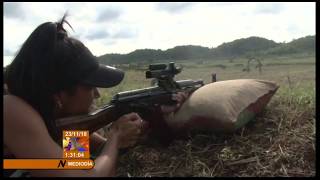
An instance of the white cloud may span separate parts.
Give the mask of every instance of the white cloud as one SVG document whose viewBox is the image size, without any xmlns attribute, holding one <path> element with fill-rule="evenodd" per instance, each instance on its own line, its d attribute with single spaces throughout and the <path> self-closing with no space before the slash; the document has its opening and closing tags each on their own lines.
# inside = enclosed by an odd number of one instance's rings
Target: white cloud
<svg viewBox="0 0 320 180">
<path fill-rule="evenodd" d="M 284 8 L 284 5 L 281 3 L 260 3 L 256 5 L 255 13 L 260 14 L 278 14 L 282 12 L 283 12 Z"/>
<path fill-rule="evenodd" d="M 110 8 L 103 8 L 105 9 L 101 9 L 98 13 L 96 20 L 98 22 L 110 21 L 114 21 L 118 19 L 119 18 L 121 14 L 121 10 L 120 9 Z"/>
<path fill-rule="evenodd" d="M 23 15 L 26 13 L 21 3 L 11 2 L 9 3 L 5 3 L 4 6 L 5 6 L 4 9 L 4 17 L 11 18 L 16 18 L 21 19 L 23 20 L 25 16 Z"/>
<path fill-rule="evenodd" d="M 192 7 L 195 3 L 185 2 L 161 2 L 156 4 L 156 9 L 163 11 L 165 11 L 169 13 L 176 14 L 174 13 L 179 13 L 185 11 L 186 11 Z"/>
<path fill-rule="evenodd" d="M 14 57 L 12 56 L 4 56 L 3 59 L 3 67 L 4 67 L 10 64 L 12 61 Z"/>
<path fill-rule="evenodd" d="M 315 35 L 315 2 L 261 3 L 252 3 L 220 2 L 212 3 L 208 2 L 190 3 L 176 3 L 128 2 L 114 3 L 104 2 L 84 2 L 72 3 L 52 2 L 30 3 L 16 3 L 15 6 L 21 9 L 20 16 L 5 3 L 4 10 L 4 49 L 7 52 L 16 52 L 22 44 L 36 27 L 41 24 L 48 21 L 56 21 L 60 19 L 67 10 L 69 15 L 67 19 L 75 30 L 74 33 L 70 28 L 66 27 L 70 35 L 79 38 L 95 55 L 99 56 L 108 53 L 128 53 L 137 49 L 148 48 L 165 50 L 178 45 L 199 45 L 209 47 L 215 47 L 225 42 L 229 42 L 241 38 L 252 36 L 258 36 L 270 39 L 277 42 L 290 41 L 308 35 Z M 90 37 L 96 37 L 96 39 L 90 39 Z M 96 36 L 99 31 L 100 37 Z M 99 18 L 104 21 L 97 21 Z"/>
</svg>

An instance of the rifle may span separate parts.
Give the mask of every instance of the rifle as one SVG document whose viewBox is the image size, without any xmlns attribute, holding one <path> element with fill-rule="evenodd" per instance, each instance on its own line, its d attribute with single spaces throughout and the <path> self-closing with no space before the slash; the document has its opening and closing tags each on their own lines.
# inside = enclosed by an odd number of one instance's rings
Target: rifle
<svg viewBox="0 0 320 180">
<path fill-rule="evenodd" d="M 155 78 L 157 81 L 157 85 L 151 87 L 121 92 L 116 94 L 109 103 L 93 112 L 85 115 L 81 115 L 56 119 L 56 125 L 59 131 L 66 130 L 87 130 L 91 133 L 107 125 L 116 120 L 123 115 L 132 112 L 137 112 L 140 116 L 143 119 L 150 122 L 155 120 L 155 114 L 159 115 L 159 105 L 171 105 L 177 103 L 172 100 L 172 95 L 180 91 L 191 93 L 200 87 L 204 85 L 203 80 L 185 80 L 175 81 L 174 76 L 181 72 L 181 68 L 176 67 L 174 63 L 172 62 L 168 64 L 153 64 L 149 65 L 149 70 L 146 71 L 146 78 Z M 154 125 L 157 126 L 160 122 L 155 122 Z"/>
</svg>

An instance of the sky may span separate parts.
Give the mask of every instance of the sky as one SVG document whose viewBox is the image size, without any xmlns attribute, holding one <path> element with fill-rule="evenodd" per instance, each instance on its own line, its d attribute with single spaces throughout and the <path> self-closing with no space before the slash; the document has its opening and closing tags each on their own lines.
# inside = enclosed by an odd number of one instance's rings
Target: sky
<svg viewBox="0 0 320 180">
<path fill-rule="evenodd" d="M 138 49 L 157 49 L 166 50 L 181 45 L 198 45 L 211 48 L 215 48 L 225 42 L 230 42 L 237 39 L 253 36 L 263 37 L 276 42 L 288 42 L 309 35 L 315 35 L 316 15 L 315 2 L 192 2 L 93 2 L 4 2 L 3 30 L 3 52 L 4 58 L 3 67 L 11 62 L 21 46 L 35 28 L 45 22 L 55 22 L 61 19 L 65 12 L 68 12 L 67 20 L 72 26 L 73 30 L 65 24 L 65 28 L 71 37 L 75 37 L 84 43 L 91 51 L 96 56 L 112 53 L 126 54 Z"/>
</svg>

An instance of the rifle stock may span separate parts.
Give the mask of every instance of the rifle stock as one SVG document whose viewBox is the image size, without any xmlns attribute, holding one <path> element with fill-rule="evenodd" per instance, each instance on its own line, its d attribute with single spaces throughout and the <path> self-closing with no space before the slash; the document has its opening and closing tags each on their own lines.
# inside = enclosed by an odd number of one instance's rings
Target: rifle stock
<svg viewBox="0 0 320 180">
<path fill-rule="evenodd" d="M 91 113 L 86 115 L 81 115 L 62 118 L 56 120 L 56 125 L 58 129 L 62 132 L 62 130 L 87 130 L 91 133 L 99 129 L 116 120 L 120 117 L 119 116 L 116 109 L 114 105 L 108 105 Z"/>
</svg>

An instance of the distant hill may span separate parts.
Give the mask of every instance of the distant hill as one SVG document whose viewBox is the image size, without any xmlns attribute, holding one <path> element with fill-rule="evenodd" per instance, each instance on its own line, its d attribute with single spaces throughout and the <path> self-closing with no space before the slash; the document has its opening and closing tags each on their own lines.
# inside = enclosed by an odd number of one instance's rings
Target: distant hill
<svg viewBox="0 0 320 180">
<path fill-rule="evenodd" d="M 299 53 L 315 53 L 315 36 L 308 36 L 294 40 L 288 43 L 277 43 L 271 40 L 265 38 L 257 37 L 253 36 L 253 37 L 238 39 L 231 42 L 221 44 L 221 45 L 215 48 L 210 48 L 199 46 L 189 45 L 181 46 L 177 46 L 173 48 L 163 51 L 159 49 L 158 50 L 152 49 L 139 49 L 127 54 L 106 54 L 98 57 L 101 63 L 108 64 L 116 64 L 139 63 L 152 63 L 162 61 L 187 60 L 220 59 L 228 59 L 237 57 L 258 56 L 275 56 L 292 54 Z"/>
<path fill-rule="evenodd" d="M 307 37 L 300 38 L 292 41 L 288 43 L 282 43 L 277 46 L 273 48 L 268 49 L 263 52 L 263 54 L 268 55 L 285 55 L 295 53 L 315 53 L 315 36 L 305 36 Z"/>
<path fill-rule="evenodd" d="M 173 48 L 169 49 L 166 50 L 166 51 L 150 49 L 142 49 L 136 50 L 130 53 L 122 55 L 120 54 L 108 54 L 98 57 L 102 63 L 109 64 L 115 64 L 130 63 L 135 62 L 133 63 L 142 62 L 140 63 L 146 62 L 150 63 L 158 61 L 167 60 L 185 60 L 199 58 L 211 58 L 210 54 L 211 50 L 206 47 L 189 45 L 187 46 L 177 46 Z"/>
<path fill-rule="evenodd" d="M 266 49 L 273 48 L 279 45 L 278 43 L 274 42 L 274 41 L 259 37 L 250 37 L 248 38 L 244 38 L 236 40 L 233 41 L 228 43 L 224 43 L 213 50 L 216 57 L 222 58 L 226 58 L 243 56 L 247 56 L 249 52 L 258 52 Z"/>
</svg>

